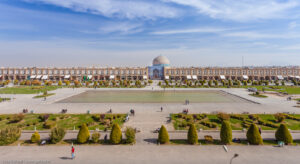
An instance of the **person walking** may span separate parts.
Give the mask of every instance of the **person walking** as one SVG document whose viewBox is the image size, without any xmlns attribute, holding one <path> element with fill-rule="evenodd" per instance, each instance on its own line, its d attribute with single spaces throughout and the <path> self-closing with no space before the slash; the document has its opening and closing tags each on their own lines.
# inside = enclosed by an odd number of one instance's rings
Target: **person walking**
<svg viewBox="0 0 300 164">
<path fill-rule="evenodd" d="M 71 151 L 71 158 L 74 159 L 75 159 L 75 150 L 74 146 L 72 146 Z"/>
<path fill-rule="evenodd" d="M 163 112 L 163 107 L 161 107 L 161 112 Z"/>
</svg>

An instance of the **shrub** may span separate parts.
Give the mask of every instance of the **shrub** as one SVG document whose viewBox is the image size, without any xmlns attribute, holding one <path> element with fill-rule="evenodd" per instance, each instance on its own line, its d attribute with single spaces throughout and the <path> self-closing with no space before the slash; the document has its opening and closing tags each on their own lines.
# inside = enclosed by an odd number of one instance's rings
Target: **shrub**
<svg viewBox="0 0 300 164">
<path fill-rule="evenodd" d="M 224 144 L 230 144 L 232 140 L 232 131 L 231 126 L 229 121 L 223 121 L 222 124 L 220 134 L 221 142 Z"/>
<path fill-rule="evenodd" d="M 259 130 L 255 124 L 252 124 L 249 128 L 246 135 L 247 137 L 248 142 L 252 145 L 262 145 L 263 143 L 263 141 L 259 132 Z"/>
<path fill-rule="evenodd" d="M 225 113 L 218 113 L 217 116 L 220 121 L 230 120 L 228 119 L 230 119 L 230 115 L 229 115 Z"/>
<path fill-rule="evenodd" d="M 292 137 L 290 133 L 290 132 L 285 124 L 281 124 L 279 128 L 277 130 L 275 134 L 275 137 L 277 141 L 282 141 L 286 144 L 291 144 L 293 141 Z"/>
<path fill-rule="evenodd" d="M 169 143 L 169 136 L 167 131 L 165 127 L 165 126 L 162 125 L 159 132 L 158 141 L 160 144 L 164 144 Z"/>
<path fill-rule="evenodd" d="M 196 128 L 194 124 L 191 124 L 188 131 L 188 143 L 191 144 L 197 144 L 198 142 L 198 134 Z"/>
<path fill-rule="evenodd" d="M 88 142 L 90 135 L 90 133 L 86 124 L 84 122 L 80 128 L 79 132 L 77 136 L 77 142 L 81 144 Z"/>
<path fill-rule="evenodd" d="M 276 113 L 278 114 L 274 114 L 274 116 L 278 123 L 279 122 L 280 123 L 284 121 L 285 119 L 285 115 L 281 113 Z"/>
<path fill-rule="evenodd" d="M 127 127 L 125 133 L 126 139 L 126 143 L 131 144 L 135 143 L 135 135 L 136 133 L 134 129 L 130 127 Z"/>
<path fill-rule="evenodd" d="M 55 127 L 56 126 L 56 122 L 55 121 L 47 120 L 44 124 L 44 128 L 49 129 L 51 129 Z"/>
<path fill-rule="evenodd" d="M 213 137 L 210 135 L 205 135 L 204 138 L 205 142 L 208 143 L 213 143 Z"/>
<path fill-rule="evenodd" d="M 210 128 L 215 128 L 218 126 L 216 125 L 218 124 L 207 121 L 202 121 L 199 123 Z"/>
<path fill-rule="evenodd" d="M 64 137 L 66 133 L 65 129 L 58 127 L 56 127 L 52 129 L 50 135 L 50 139 L 51 143 L 55 144 L 61 141 Z"/>
<path fill-rule="evenodd" d="M 7 127 L 7 128 L 0 130 L 0 146 L 5 145 L 11 144 L 18 140 L 21 134 L 21 130 L 19 128 L 15 127 Z"/>
<path fill-rule="evenodd" d="M 23 120 L 24 118 L 24 114 L 23 114 L 19 113 L 21 114 L 16 114 L 11 117 L 10 119 L 10 123 L 17 123 Z"/>
<path fill-rule="evenodd" d="M 113 144 L 120 144 L 122 140 L 122 133 L 120 128 L 118 124 L 113 124 L 113 125 L 110 135 L 110 142 Z"/>
<path fill-rule="evenodd" d="M 39 131 L 34 131 L 36 132 L 32 134 L 31 138 L 31 142 L 34 143 L 38 143 L 40 140 L 40 136 L 38 132 Z"/>
<path fill-rule="evenodd" d="M 101 136 L 99 132 L 94 132 L 92 135 L 92 139 L 93 143 L 98 143 L 99 141 L 100 136 Z"/>
<path fill-rule="evenodd" d="M 58 86 L 62 86 L 62 81 L 59 81 L 58 84 Z"/>
<path fill-rule="evenodd" d="M 248 115 L 248 118 L 254 121 L 258 120 L 259 118 L 259 116 L 255 114 L 252 114 Z"/>
<path fill-rule="evenodd" d="M 41 115 L 40 114 L 39 119 L 44 122 L 47 121 L 50 115 L 48 114 L 43 114 L 45 115 Z"/>
</svg>

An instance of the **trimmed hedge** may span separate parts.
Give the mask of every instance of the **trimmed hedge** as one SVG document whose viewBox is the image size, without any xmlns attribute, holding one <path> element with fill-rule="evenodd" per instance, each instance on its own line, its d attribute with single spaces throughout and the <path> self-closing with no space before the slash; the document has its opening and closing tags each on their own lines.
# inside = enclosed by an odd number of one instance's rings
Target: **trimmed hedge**
<svg viewBox="0 0 300 164">
<path fill-rule="evenodd" d="M 232 129 L 229 121 L 223 121 L 222 124 L 220 134 L 221 142 L 224 144 L 230 144 L 232 140 Z"/>
<path fill-rule="evenodd" d="M 199 123 L 210 128 L 216 128 L 217 127 L 217 123 L 206 121 L 202 121 Z"/>
<path fill-rule="evenodd" d="M 127 127 L 125 133 L 126 139 L 126 143 L 131 144 L 135 143 L 135 133 L 136 135 L 135 129 L 131 128 L 132 127 Z"/>
<path fill-rule="evenodd" d="M 40 136 L 38 132 L 39 131 L 34 131 L 36 132 L 32 134 L 31 138 L 31 142 L 34 143 L 38 143 L 40 140 Z"/>
<path fill-rule="evenodd" d="M 98 143 L 99 141 L 100 136 L 101 136 L 99 132 L 95 132 L 93 133 L 91 139 L 92 137 L 92 142 L 94 143 Z"/>
<path fill-rule="evenodd" d="M 194 124 L 191 124 L 188 131 L 188 143 L 191 144 L 198 144 L 198 134 L 196 128 Z"/>
<path fill-rule="evenodd" d="M 110 142 L 113 144 L 120 144 L 122 140 L 122 133 L 120 128 L 118 124 L 114 124 L 111 131 L 110 136 Z"/>
<path fill-rule="evenodd" d="M 263 141 L 259 132 L 259 131 L 258 127 L 254 124 L 252 124 L 248 130 L 246 135 L 247 137 L 248 142 L 252 145 L 262 145 L 263 143 Z"/>
<path fill-rule="evenodd" d="M 289 144 L 293 143 L 293 140 L 290 132 L 285 124 L 281 124 L 279 128 L 277 130 L 275 134 L 275 137 L 277 141 L 282 141 L 286 144 Z"/>
<path fill-rule="evenodd" d="M 160 144 L 164 144 L 169 143 L 169 136 L 167 131 L 164 125 L 162 125 L 159 132 L 158 141 Z"/>
<path fill-rule="evenodd" d="M 85 143 L 89 141 L 90 133 L 86 124 L 85 123 L 83 124 L 82 125 L 77 136 L 77 142 L 81 144 Z"/>
</svg>

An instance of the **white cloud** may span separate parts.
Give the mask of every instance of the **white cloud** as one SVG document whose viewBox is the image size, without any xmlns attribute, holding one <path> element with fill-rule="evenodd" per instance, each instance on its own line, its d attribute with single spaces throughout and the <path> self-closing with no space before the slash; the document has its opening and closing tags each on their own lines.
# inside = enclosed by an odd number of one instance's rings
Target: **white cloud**
<svg viewBox="0 0 300 164">
<path fill-rule="evenodd" d="M 201 13 L 209 16 L 213 18 L 228 19 L 228 20 L 243 21 L 262 19 L 279 18 L 283 17 L 288 16 L 289 10 L 298 6 L 299 6 L 299 2 L 295 0 L 288 0 L 284 1 L 276 0 L 161 0 L 166 2 L 170 2 L 195 8 Z"/>
<path fill-rule="evenodd" d="M 273 34 L 263 33 L 252 31 L 244 31 L 240 32 L 231 32 L 222 34 L 223 36 L 230 37 L 238 37 L 250 39 L 285 39 L 300 38 L 300 35 L 298 34 L 286 33 L 288 34 Z"/>
<path fill-rule="evenodd" d="M 94 31 L 90 30 L 81 31 L 81 32 L 89 34 L 104 34 L 111 33 L 128 34 L 132 34 L 136 33 L 141 32 L 143 31 L 142 24 L 137 23 L 121 22 L 111 22 L 109 23 L 103 24 L 102 26 L 95 30 Z"/>
<path fill-rule="evenodd" d="M 298 26 L 297 22 L 293 21 L 294 22 L 290 22 L 288 27 L 289 29 L 293 29 L 297 27 Z"/>
<path fill-rule="evenodd" d="M 196 33 L 216 33 L 221 32 L 226 30 L 228 29 L 218 28 L 194 28 L 192 29 L 185 29 L 175 30 L 159 31 L 152 32 L 151 34 L 159 35 L 163 35 L 178 34 Z"/>
<path fill-rule="evenodd" d="M 133 19 L 134 18 L 139 18 L 154 19 L 159 17 L 162 18 L 170 18 L 177 17 L 180 11 L 177 9 L 166 5 L 160 2 L 147 1 L 135 0 L 23 0 L 23 1 L 35 3 L 42 3 L 54 5 L 70 9 L 79 12 L 84 12 L 102 15 L 108 17 L 117 17 Z"/>
</svg>

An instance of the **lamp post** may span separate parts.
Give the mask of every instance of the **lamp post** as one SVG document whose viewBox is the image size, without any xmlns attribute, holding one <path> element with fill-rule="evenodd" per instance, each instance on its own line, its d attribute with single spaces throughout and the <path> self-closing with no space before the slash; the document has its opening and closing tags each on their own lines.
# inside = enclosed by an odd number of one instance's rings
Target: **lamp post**
<svg viewBox="0 0 300 164">
<path fill-rule="evenodd" d="M 231 164 L 232 164 L 233 159 L 238 157 L 240 155 L 235 153 L 233 157 L 231 158 L 230 163 Z"/>
</svg>

